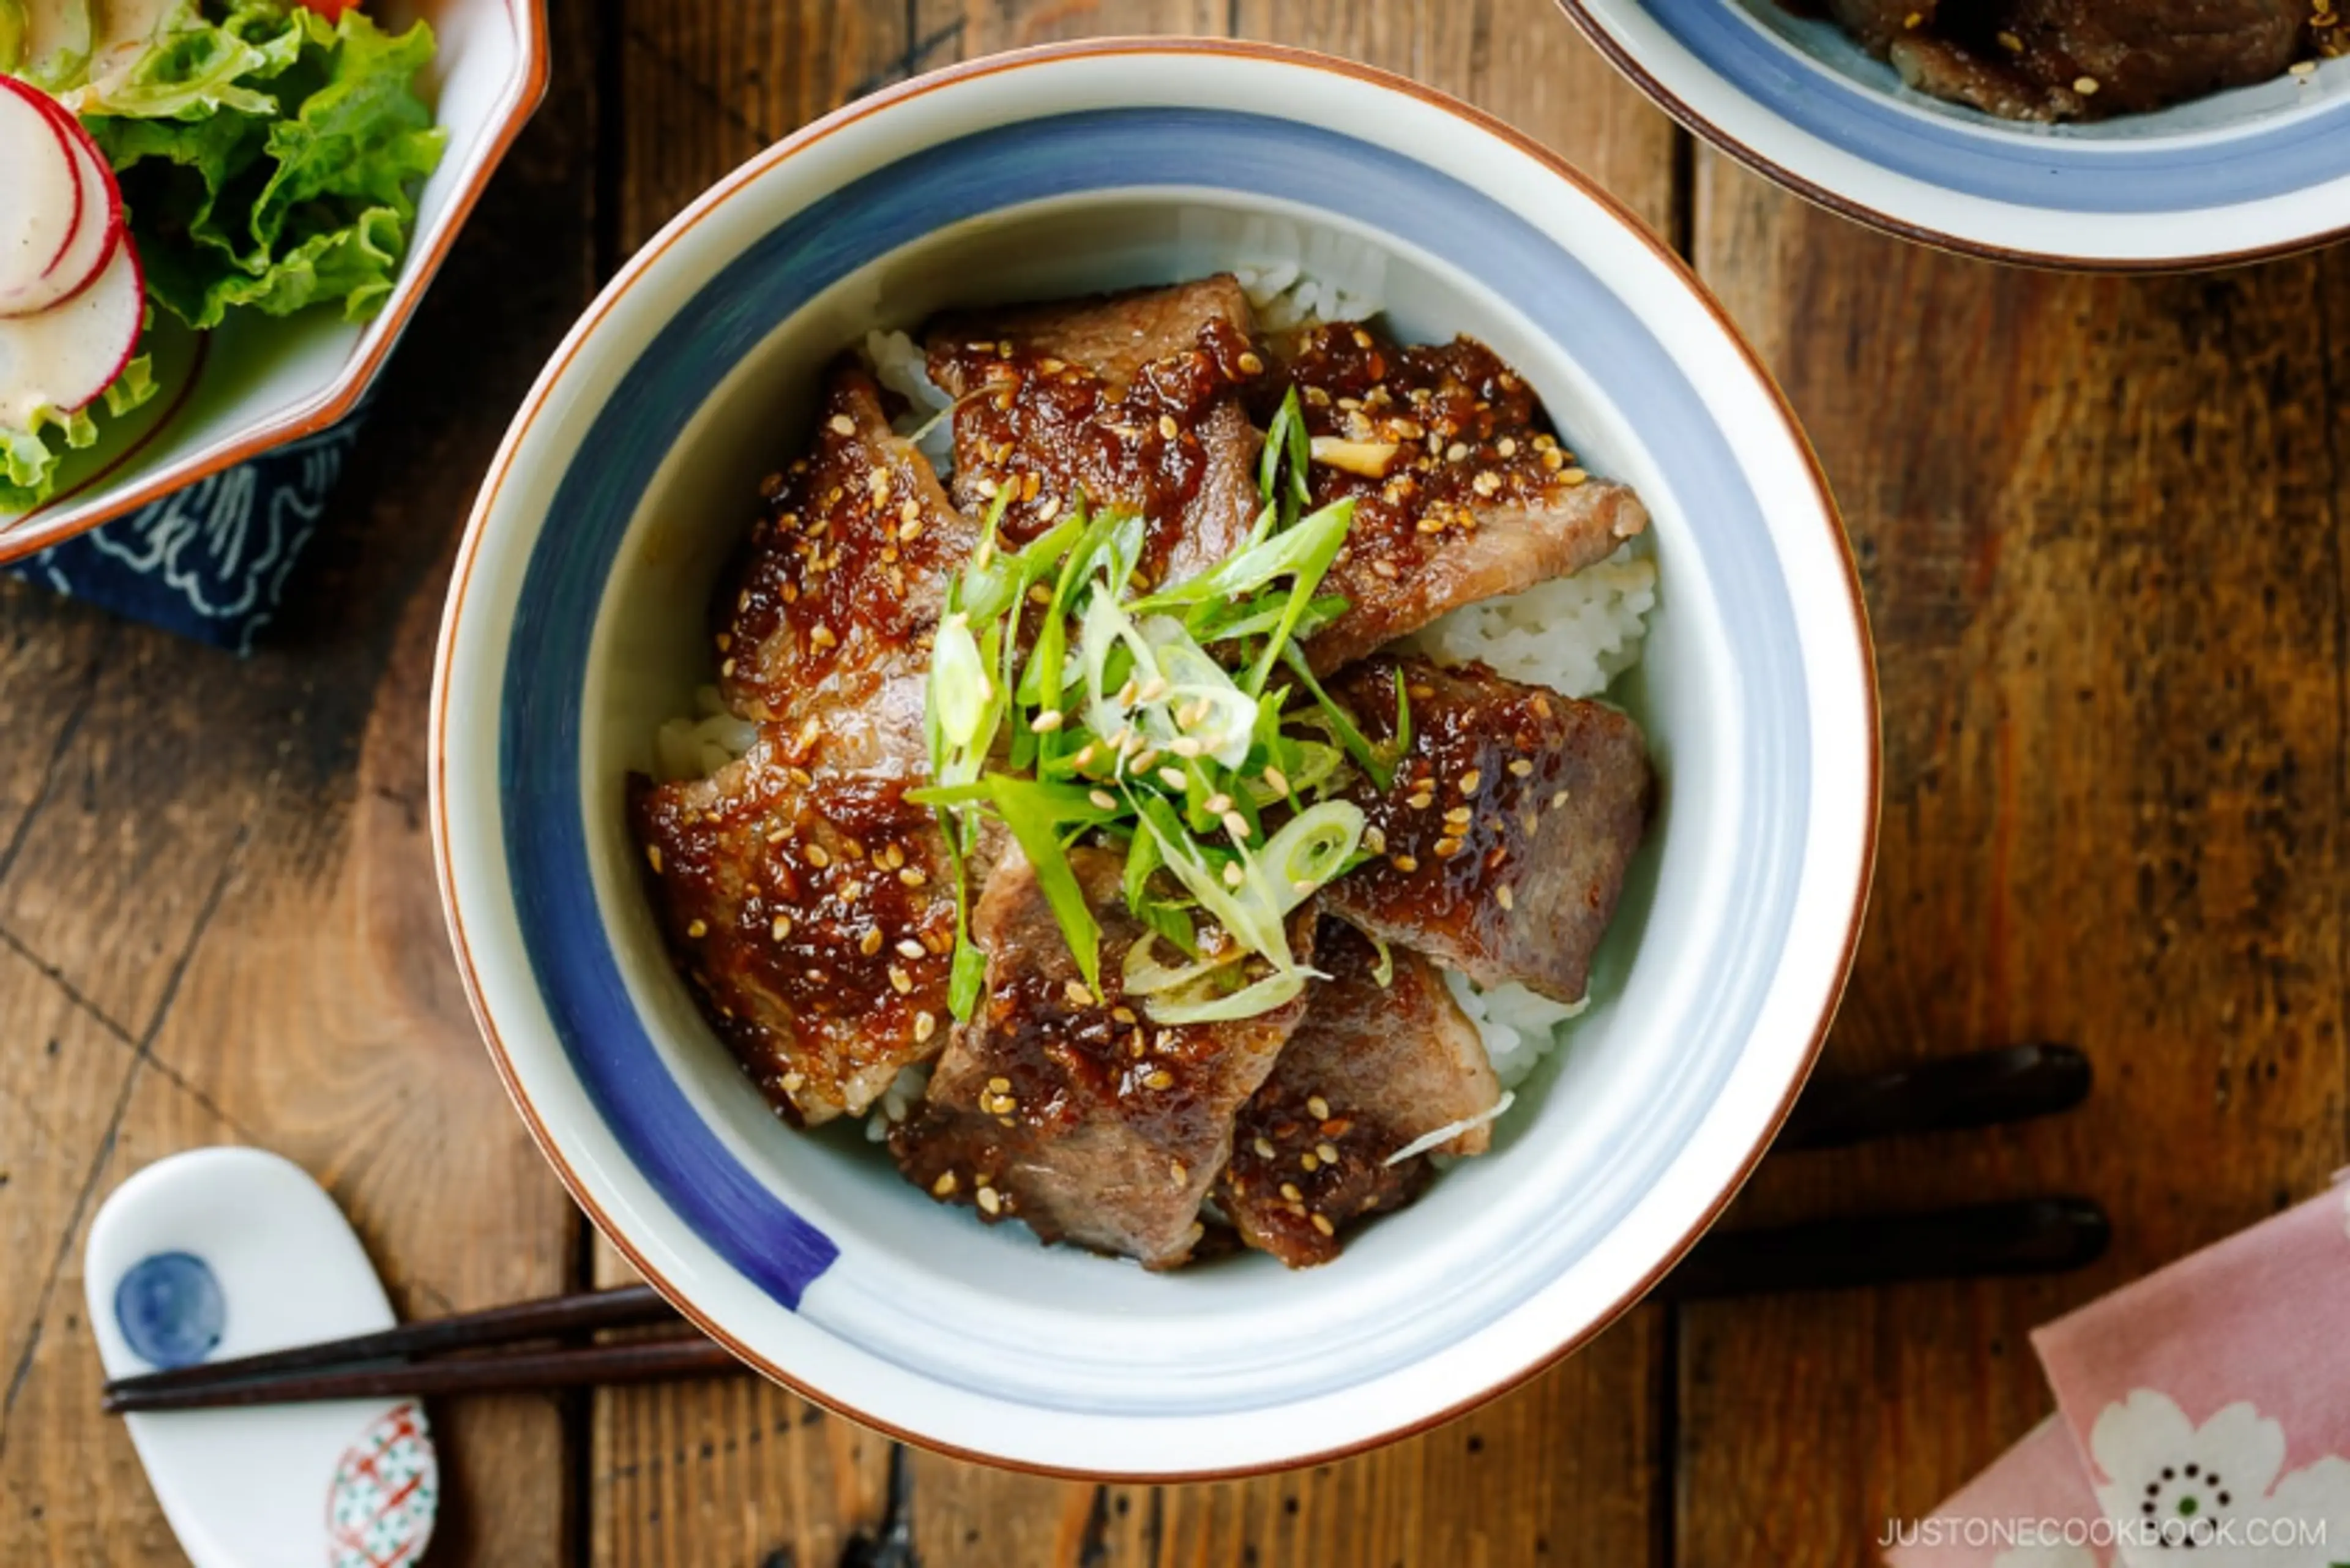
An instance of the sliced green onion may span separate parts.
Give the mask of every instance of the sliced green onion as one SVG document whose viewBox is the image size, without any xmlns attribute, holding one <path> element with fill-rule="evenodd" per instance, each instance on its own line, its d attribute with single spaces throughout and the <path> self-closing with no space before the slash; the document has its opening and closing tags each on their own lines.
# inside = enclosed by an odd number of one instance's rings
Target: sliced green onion
<svg viewBox="0 0 2350 1568">
<path fill-rule="evenodd" d="M 1228 557 L 1211 571 L 1153 594 L 1128 607 L 1136 615 L 1168 611 L 1251 594 L 1277 577 L 1296 576 L 1319 558 L 1325 568 L 1350 527 L 1354 504 L 1351 496 L 1326 506 L 1263 543 Z"/>
<path fill-rule="evenodd" d="M 1059 787 L 995 775 L 989 782 L 997 786 L 994 805 L 1034 869 L 1041 891 L 1062 929 L 1063 935 L 1087 986 L 1099 993 L 1099 927 L 1064 850 L 1057 828 L 1064 820 L 1041 793 Z"/>
<path fill-rule="evenodd" d="M 1180 965 L 1170 966 L 1158 959 L 1156 933 L 1148 931 L 1129 947 L 1122 964 L 1123 990 L 1129 995 L 1148 996 L 1185 987 L 1207 975 L 1232 969 L 1251 956 L 1243 950 L 1235 948 L 1221 956 L 1204 959 L 1195 958 Z"/>
<path fill-rule="evenodd" d="M 1392 786 L 1395 763 L 1384 760 L 1363 735 L 1349 714 L 1330 699 L 1313 674 L 1303 652 L 1293 645 L 1284 650 L 1284 660 L 1315 700 L 1323 719 L 1352 761 L 1373 779 L 1382 792 Z"/>
<path fill-rule="evenodd" d="M 939 626 L 933 646 L 929 691 L 943 739 L 955 749 L 968 748 L 977 737 L 991 695 L 990 677 L 964 613 L 948 615 Z"/>
<path fill-rule="evenodd" d="M 1257 1016 L 1283 1005 L 1301 994 L 1313 971 L 1293 969 L 1277 971 L 1236 992 L 1220 995 L 1195 995 L 1197 985 L 1190 992 L 1155 996 L 1146 1000 L 1145 1009 L 1155 1023 L 1170 1025 L 1225 1022 Z"/>
<path fill-rule="evenodd" d="M 1360 842 L 1367 821 L 1361 809 L 1349 801 L 1331 800 L 1312 806 L 1282 827 L 1266 845 L 1259 858 L 1275 879 L 1275 908 L 1284 915 L 1339 873 Z"/>
</svg>

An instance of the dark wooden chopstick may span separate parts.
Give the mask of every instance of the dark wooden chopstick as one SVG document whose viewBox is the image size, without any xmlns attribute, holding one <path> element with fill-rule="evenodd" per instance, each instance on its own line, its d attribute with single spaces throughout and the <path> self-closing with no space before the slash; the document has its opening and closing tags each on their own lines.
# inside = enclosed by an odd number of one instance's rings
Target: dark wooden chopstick
<svg viewBox="0 0 2350 1568">
<path fill-rule="evenodd" d="M 1920 1281 L 2057 1272 L 2085 1266 L 2103 1255 L 2110 1241 L 2110 1224 L 2101 1207 L 2088 1199 L 2070 1197 L 2025 1199 L 1921 1213 L 1846 1217 L 1782 1227 L 1713 1232 L 1700 1241 L 1658 1288 L 1660 1297 L 1681 1301 L 1873 1286 Z"/>
<path fill-rule="evenodd" d="M 293 1370 L 216 1382 L 190 1381 L 161 1389 L 142 1389 L 110 1383 L 101 1399 L 108 1413 L 125 1414 L 312 1402 L 345 1398 L 515 1391 L 663 1380 L 737 1371 L 742 1364 L 723 1346 L 698 1334 L 516 1353 L 497 1353 L 418 1361 Z"/>
<path fill-rule="evenodd" d="M 2089 1093 L 2094 1076 L 2087 1058 L 2069 1045 L 2045 1044 L 1963 1054 L 1887 1073 L 1848 1077 L 1815 1079 L 1801 1096 L 1774 1146 L 1783 1149 L 1815 1149 L 1844 1147 L 1899 1135 L 1971 1128 L 2007 1124 L 2059 1113 L 2080 1104 Z"/>
<path fill-rule="evenodd" d="M 717 1375 L 741 1366 L 725 1348 L 696 1334 L 609 1343 L 519 1348 L 538 1340 L 683 1322 L 652 1287 L 639 1285 L 517 1303 L 330 1342 L 109 1382 L 102 1407 L 123 1414 L 365 1397 L 539 1389 Z M 1660 1296 L 1683 1301 L 1944 1279 L 2057 1272 L 2084 1266 L 2104 1254 L 2111 1231 L 2105 1212 L 2085 1198 L 2045 1198 L 1914 1214 L 1853 1216 L 1777 1228 L 1712 1233 L 1659 1286 Z M 1777 1147 L 1796 1149 L 1831 1148 L 1903 1134 L 1989 1126 L 2053 1114 L 2078 1104 L 2090 1088 L 2089 1063 L 2070 1046 L 2038 1044 L 1956 1056 L 1893 1073 L 1814 1082 L 1791 1115 Z"/>
<path fill-rule="evenodd" d="M 348 1367 L 354 1364 L 514 1344 L 528 1340 L 608 1329 L 677 1323 L 675 1310 L 650 1285 L 636 1285 L 598 1292 L 567 1294 L 400 1325 L 388 1330 L 231 1360 L 202 1364 L 109 1382 L 107 1394 L 145 1397 L 187 1387 L 203 1387 L 307 1369 Z"/>
</svg>

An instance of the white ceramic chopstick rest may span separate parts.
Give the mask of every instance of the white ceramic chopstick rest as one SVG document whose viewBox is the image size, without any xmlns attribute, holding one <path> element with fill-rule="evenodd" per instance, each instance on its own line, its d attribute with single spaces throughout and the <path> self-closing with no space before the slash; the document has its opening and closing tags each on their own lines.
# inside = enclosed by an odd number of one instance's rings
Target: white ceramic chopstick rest
<svg viewBox="0 0 2350 1568">
<path fill-rule="evenodd" d="M 84 1264 L 88 1318 L 109 1378 L 262 1353 L 394 1326 L 391 1306 L 360 1242 L 333 1199 L 297 1165 L 259 1149 L 218 1147 L 170 1157 L 138 1172 L 109 1195 L 93 1221 Z M 438 1465 L 422 1407 L 412 1399 L 363 1399 L 276 1407 L 134 1415 L 123 1418 L 161 1505 L 195 1568 L 408 1568 L 421 1558 L 431 1534 L 439 1496 Z"/>
</svg>

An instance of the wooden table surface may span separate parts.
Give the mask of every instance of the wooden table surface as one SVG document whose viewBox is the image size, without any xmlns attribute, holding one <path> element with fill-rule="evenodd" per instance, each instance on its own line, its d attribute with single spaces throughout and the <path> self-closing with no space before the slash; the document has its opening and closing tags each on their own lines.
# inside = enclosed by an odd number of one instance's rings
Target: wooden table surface
<svg viewBox="0 0 2350 1568">
<path fill-rule="evenodd" d="M 12 583 L 0 590 L 0 1563 L 153 1563 L 180 1560 L 119 1425 L 99 1417 L 79 1261 L 95 1203 L 143 1163 L 188 1146 L 246 1140 L 301 1161 L 351 1213 L 404 1316 L 440 1314 L 619 1277 L 531 1146 L 480 1049 L 448 957 L 425 844 L 424 701 L 444 580 L 469 499 L 515 404 L 600 279 L 701 188 L 801 121 L 910 71 L 1052 36 L 1166 30 L 1279 38 L 1356 56 L 1468 98 L 1558 148 L 1682 247 L 1751 336 L 1804 418 L 1846 511 L 1880 644 L 1887 756 L 1881 859 L 1866 941 L 1826 1060 L 1857 1069 L 2027 1039 L 2076 1042 L 2101 1074 L 2091 1105 L 2058 1121 L 1772 1161 L 1731 1223 L 2074 1190 L 2102 1200 L 2118 1227 L 2109 1260 L 2083 1275 L 1638 1310 L 1565 1365 L 1460 1422 L 1357 1460 L 1242 1483 L 1147 1490 L 1033 1480 L 910 1452 L 898 1464 L 925 1564 L 1861 1564 L 1887 1519 L 1928 1511 L 2049 1407 L 2025 1334 L 2037 1323 L 2305 1195 L 2350 1157 L 2350 561 L 2340 503 L 2350 449 L 2350 259 L 2338 252 L 2222 274 L 2116 282 L 2034 275 L 1927 253 L 1812 210 L 1682 136 L 1617 79 L 1542 0 L 557 0 L 555 85 L 412 327 L 270 649 L 239 662 Z M 517 1568 L 559 1563 L 829 1568 L 885 1509 L 893 1445 L 763 1384 L 741 1378 L 584 1397 L 484 1398 L 437 1410 L 448 1491 L 432 1562 Z"/>
</svg>

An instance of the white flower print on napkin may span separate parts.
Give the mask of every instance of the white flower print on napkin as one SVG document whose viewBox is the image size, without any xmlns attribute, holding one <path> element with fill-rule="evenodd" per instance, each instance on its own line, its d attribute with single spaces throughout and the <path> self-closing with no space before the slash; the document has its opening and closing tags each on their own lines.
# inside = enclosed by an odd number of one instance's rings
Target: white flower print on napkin
<svg viewBox="0 0 2350 1568">
<path fill-rule="evenodd" d="M 2186 1551 L 2198 1568 L 2332 1568 L 2350 1562 L 2350 1461 L 2331 1454 L 2280 1478 L 2287 1446 L 2283 1428 L 2244 1401 L 2228 1405 L 2197 1428 L 2171 1398 L 2153 1389 L 2140 1388 L 2101 1411 L 2091 1432 L 2092 1457 L 2106 1480 L 2095 1488 L 2106 1517 L 2124 1529 L 2121 1557 L 2134 1568 L 2181 1563 Z"/>
</svg>

